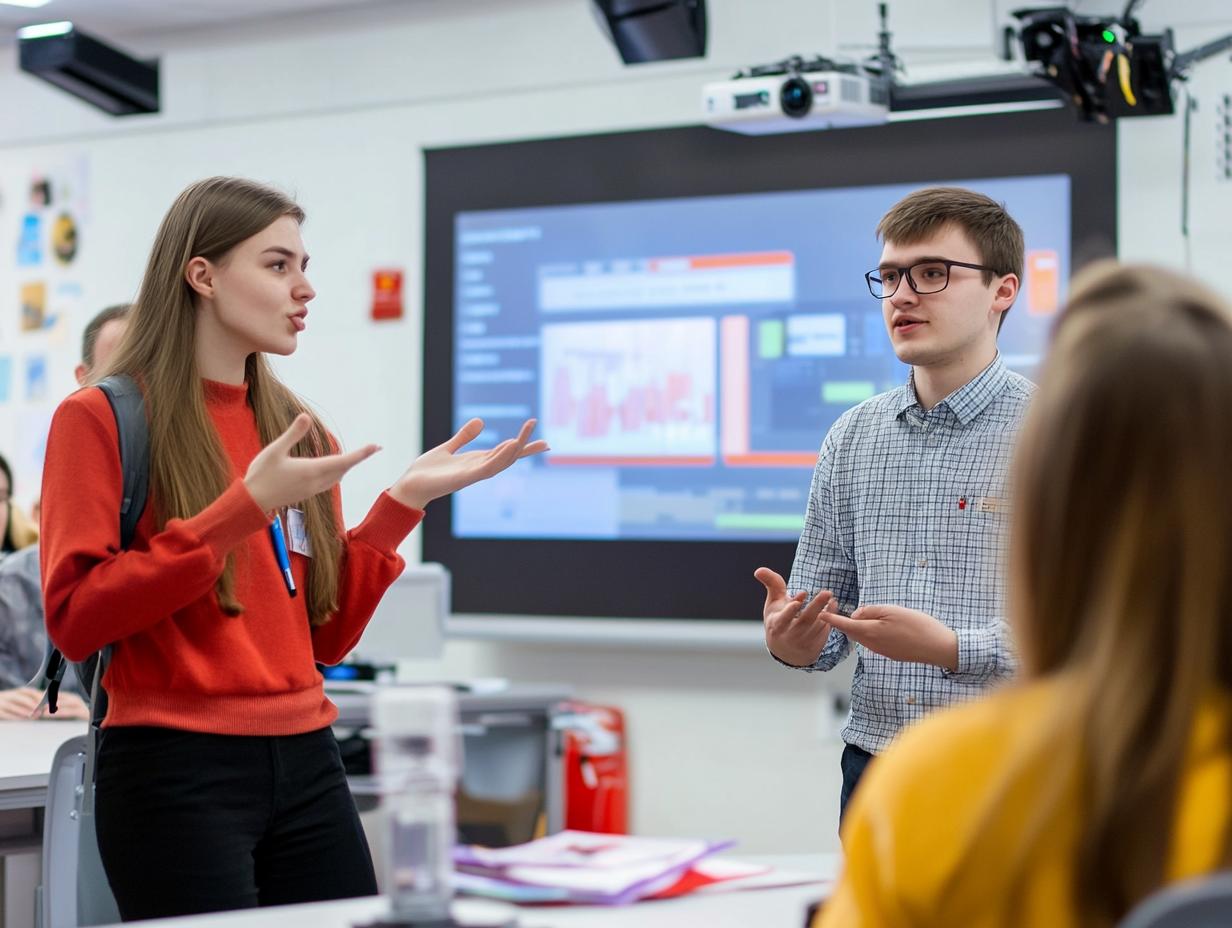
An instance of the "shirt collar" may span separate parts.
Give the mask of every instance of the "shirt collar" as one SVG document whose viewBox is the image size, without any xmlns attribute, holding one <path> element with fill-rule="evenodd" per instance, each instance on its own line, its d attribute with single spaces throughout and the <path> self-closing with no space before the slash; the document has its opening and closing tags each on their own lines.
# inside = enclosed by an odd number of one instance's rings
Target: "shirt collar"
<svg viewBox="0 0 1232 928">
<path fill-rule="evenodd" d="M 998 351 L 993 361 L 977 376 L 939 402 L 937 406 L 946 406 L 963 426 L 969 425 L 1001 391 L 1008 379 L 1009 373 Z M 898 399 L 892 408 L 897 419 L 912 407 L 920 405 L 914 385 L 914 369 L 912 369 Z"/>
</svg>

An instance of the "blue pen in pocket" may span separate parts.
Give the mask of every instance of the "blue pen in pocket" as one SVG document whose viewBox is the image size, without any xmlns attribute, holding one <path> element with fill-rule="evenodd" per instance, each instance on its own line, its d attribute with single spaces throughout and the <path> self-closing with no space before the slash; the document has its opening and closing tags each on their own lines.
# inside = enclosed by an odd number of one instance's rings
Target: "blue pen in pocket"
<svg viewBox="0 0 1232 928">
<path fill-rule="evenodd" d="M 269 528 L 270 535 L 277 561 L 285 582 L 289 595 L 294 597 L 298 594 L 291 569 L 288 552 L 284 536 L 280 517 L 276 514 Z"/>
</svg>

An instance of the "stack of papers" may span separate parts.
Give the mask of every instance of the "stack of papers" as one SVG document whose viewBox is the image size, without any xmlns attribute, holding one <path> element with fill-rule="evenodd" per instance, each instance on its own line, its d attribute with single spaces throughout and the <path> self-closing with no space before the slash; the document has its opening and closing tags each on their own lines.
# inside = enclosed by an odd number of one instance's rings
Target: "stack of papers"
<svg viewBox="0 0 1232 928">
<path fill-rule="evenodd" d="M 602 905 L 622 905 L 649 898 L 665 898 L 702 889 L 714 889 L 721 882 L 730 881 L 732 888 L 768 873 L 771 868 L 706 858 L 732 846 L 735 842 L 634 837 L 575 831 L 565 831 L 522 845 L 495 849 L 464 845 L 455 849 L 455 885 L 460 892 L 523 903 L 564 903 Z"/>
</svg>

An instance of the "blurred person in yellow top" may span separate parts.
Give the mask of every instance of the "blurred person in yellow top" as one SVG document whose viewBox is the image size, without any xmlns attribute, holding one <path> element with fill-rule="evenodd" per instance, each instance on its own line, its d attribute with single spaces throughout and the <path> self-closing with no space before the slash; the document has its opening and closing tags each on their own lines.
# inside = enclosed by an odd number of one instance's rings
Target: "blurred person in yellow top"
<svg viewBox="0 0 1232 928">
<path fill-rule="evenodd" d="M 1150 266 L 1101 265 L 1078 276 L 1054 339 L 1015 454 L 1009 557 L 1009 614 L 1023 664 L 1019 681 L 980 702 L 940 713 L 913 727 L 872 764 L 849 812 L 843 833 L 846 862 L 834 894 L 813 923 L 821 928 L 872 926 L 1113 926 L 1143 898 L 1165 884 L 1228 867 L 1232 851 L 1232 504 L 1224 469 L 1232 458 L 1232 306 L 1188 278 Z"/>
</svg>

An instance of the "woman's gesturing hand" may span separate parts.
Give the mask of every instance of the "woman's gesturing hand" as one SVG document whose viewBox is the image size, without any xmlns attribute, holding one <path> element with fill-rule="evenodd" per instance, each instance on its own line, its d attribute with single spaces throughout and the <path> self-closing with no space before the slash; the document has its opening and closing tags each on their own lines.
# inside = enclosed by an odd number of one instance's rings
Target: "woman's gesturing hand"
<svg viewBox="0 0 1232 928">
<path fill-rule="evenodd" d="M 491 449 L 462 452 L 462 448 L 482 433 L 484 422 L 476 418 L 469 421 L 449 440 L 421 455 L 392 487 L 390 493 L 398 501 L 413 508 L 423 509 L 432 500 L 498 474 L 520 459 L 550 450 L 544 440 L 528 441 L 537 421 L 528 419 L 522 426 L 517 437 L 505 440 Z"/>
<path fill-rule="evenodd" d="M 291 450 L 309 432 L 311 417 L 302 412 L 282 434 L 268 445 L 252 460 L 244 479 L 244 483 L 259 507 L 267 512 L 303 501 L 336 485 L 347 471 L 379 450 L 377 445 L 367 445 L 351 452 L 315 457 L 292 457 Z"/>
</svg>

